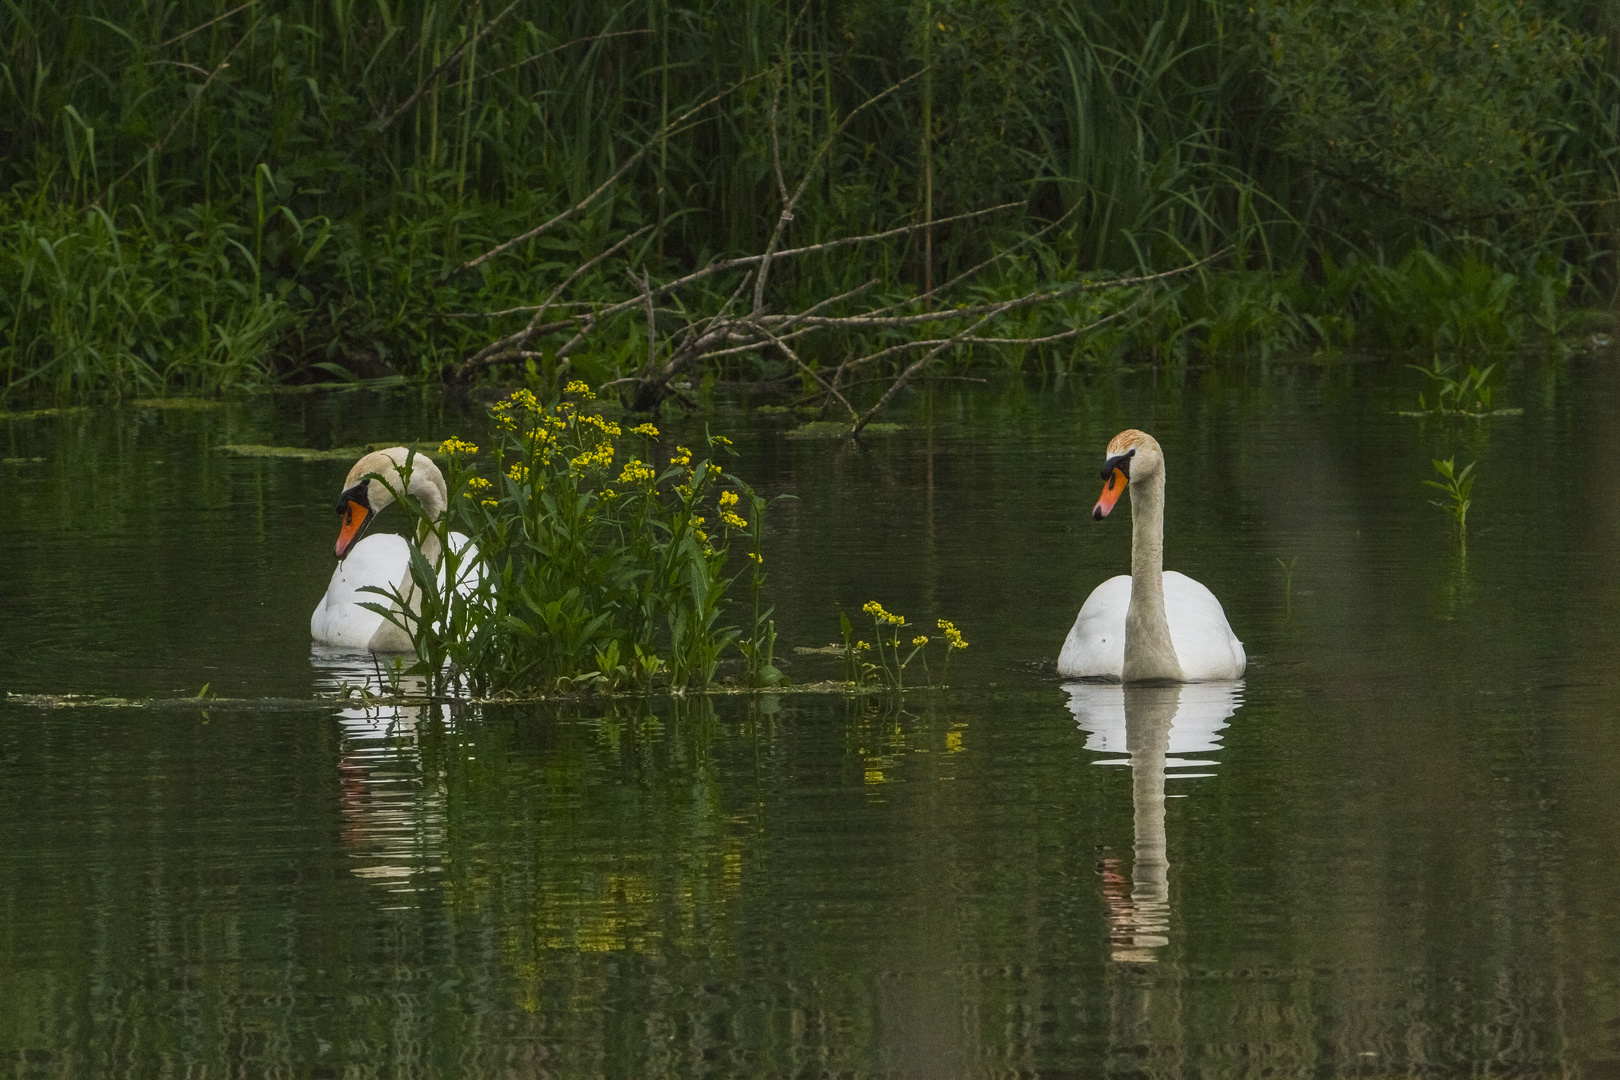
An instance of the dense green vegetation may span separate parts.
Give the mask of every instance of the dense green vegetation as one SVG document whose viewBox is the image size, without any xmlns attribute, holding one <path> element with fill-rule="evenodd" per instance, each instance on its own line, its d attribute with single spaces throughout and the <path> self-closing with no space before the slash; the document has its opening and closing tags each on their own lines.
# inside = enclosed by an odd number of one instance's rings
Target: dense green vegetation
<svg viewBox="0 0 1620 1080">
<path fill-rule="evenodd" d="M 1125 357 L 1329 347 L 1498 351 L 1565 330 L 1572 311 L 1613 301 L 1620 220 L 1620 84 L 1616 75 L 1617 18 L 1606 5 L 1568 0 L 1259 0 L 1114 0 L 1083 4 L 945 1 L 593 5 L 405 0 L 395 2 L 10 0 L 0 11 L 0 200 L 0 376 L 8 399 L 79 399 L 262 386 L 284 379 L 438 376 L 526 318 L 486 314 L 538 303 L 575 269 L 642 227 L 648 231 L 574 280 L 567 304 L 637 295 L 625 266 L 662 282 L 715 258 L 763 251 L 782 207 L 782 184 L 810 178 L 786 237 L 797 246 L 937 220 L 1008 202 L 1012 210 L 785 262 L 771 272 L 767 304 L 795 312 L 874 280 L 886 302 L 898 302 L 1039 234 L 943 304 L 1014 295 L 1054 282 L 1167 270 L 1224 251 L 1207 269 L 1158 285 L 1125 319 L 1051 349 L 959 348 L 940 362 L 1063 366 Z M 634 313 L 572 365 L 598 383 L 646 347 Z M 578 216 L 467 271 L 465 263 L 588 196 L 645 148 L 620 180 Z M 769 349 L 715 361 L 728 378 L 791 372 Z M 1029 315 L 1017 333 L 1063 331 L 1098 309 L 1060 305 Z M 862 350 L 868 342 L 823 334 L 798 350 L 811 358 Z M 717 308 L 736 281 L 714 278 L 713 293 L 681 301 Z"/>
</svg>

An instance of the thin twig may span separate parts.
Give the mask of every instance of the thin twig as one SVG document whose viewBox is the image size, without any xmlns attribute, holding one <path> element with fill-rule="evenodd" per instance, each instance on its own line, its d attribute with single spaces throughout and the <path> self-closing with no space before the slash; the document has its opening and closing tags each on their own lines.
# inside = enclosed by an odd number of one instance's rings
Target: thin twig
<svg viewBox="0 0 1620 1080">
<path fill-rule="evenodd" d="M 754 287 L 753 312 L 757 316 L 763 312 L 765 287 L 770 264 L 787 226 L 793 219 L 796 204 L 802 197 L 822 160 L 857 115 L 931 69 L 926 67 L 869 98 L 850 112 L 826 138 L 806 169 L 799 185 L 790 199 L 785 200 L 775 228 L 759 260 L 760 264 Z"/>
<path fill-rule="evenodd" d="M 545 232 L 585 209 L 633 168 L 662 137 L 694 115 L 760 76 L 756 74 L 743 79 L 684 113 L 666 125 L 639 149 L 610 177 L 578 203 L 525 233 L 498 245 L 450 272 L 447 277 L 471 270 L 494 257 Z"/>
<path fill-rule="evenodd" d="M 509 5 L 477 34 L 462 42 L 451 55 L 428 75 L 406 101 L 387 117 L 371 127 L 371 134 L 380 134 L 417 103 L 440 77 L 459 64 L 469 48 L 475 46 L 491 33 L 500 22 L 517 7 L 520 0 L 513 0 Z M 481 6 L 483 0 L 474 0 L 474 8 Z"/>
<path fill-rule="evenodd" d="M 130 176 L 165 147 L 196 103 L 200 100 L 219 73 L 229 66 L 230 59 L 253 34 L 265 16 L 261 16 L 248 29 L 207 77 L 199 91 L 188 100 L 187 104 L 162 138 L 150 146 L 146 154 L 129 167 L 126 171 L 105 188 L 101 194 L 89 205 L 98 206 L 110 195 L 117 185 Z"/>
<path fill-rule="evenodd" d="M 249 1 L 198 26 L 160 44 L 155 48 L 162 49 L 187 38 L 256 4 L 259 0 L 247 0 Z"/>
<path fill-rule="evenodd" d="M 630 243 L 651 231 L 654 226 L 649 225 L 626 236 L 609 248 L 579 266 L 557 285 L 536 311 L 529 324 L 522 330 L 496 341 L 456 367 L 456 374 L 461 375 L 472 366 L 489 361 L 491 354 L 519 345 L 534 335 L 550 303 L 557 298 L 578 278 L 593 267 L 616 253 Z"/>
</svg>

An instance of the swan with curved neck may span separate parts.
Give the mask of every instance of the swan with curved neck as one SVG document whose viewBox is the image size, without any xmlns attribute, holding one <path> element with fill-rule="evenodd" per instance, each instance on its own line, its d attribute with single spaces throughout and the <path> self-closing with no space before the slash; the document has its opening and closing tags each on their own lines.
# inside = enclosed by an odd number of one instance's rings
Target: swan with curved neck
<svg viewBox="0 0 1620 1080">
<path fill-rule="evenodd" d="M 311 633 L 315 644 L 380 652 L 406 652 L 414 647 L 404 631 L 381 614 L 362 605 L 369 603 L 388 604 L 386 597 L 360 590 L 372 587 L 395 591 L 409 609 L 413 608 L 416 590 L 410 573 L 411 541 L 393 534 L 365 535 L 378 514 L 402 492 L 417 500 L 425 520 L 413 542 L 431 566 L 439 567 L 443 551 L 437 531 L 426 526 L 438 520 L 448 506 L 448 491 L 442 472 L 429 458 L 400 446 L 365 454 L 349 471 L 335 507 L 342 523 L 334 550 L 339 560 L 324 597 L 311 615 Z M 458 587 L 467 588 L 469 575 L 476 574 L 476 556 L 464 534 L 450 533 L 452 550 L 467 553 Z"/>
<path fill-rule="evenodd" d="M 1165 460 L 1160 446 L 1151 435 L 1132 429 L 1121 432 L 1108 445 L 1102 470 L 1104 489 L 1092 512 L 1097 521 L 1106 517 L 1129 486 L 1132 520 L 1131 575 L 1113 577 L 1097 587 L 1083 605 L 1059 656 L 1059 673 L 1066 676 L 1116 679 L 1127 683 L 1155 681 L 1190 682 L 1239 679 L 1247 665 L 1243 646 L 1233 633 L 1218 600 L 1206 587 L 1181 573 L 1163 571 L 1163 527 L 1165 492 Z"/>
</svg>

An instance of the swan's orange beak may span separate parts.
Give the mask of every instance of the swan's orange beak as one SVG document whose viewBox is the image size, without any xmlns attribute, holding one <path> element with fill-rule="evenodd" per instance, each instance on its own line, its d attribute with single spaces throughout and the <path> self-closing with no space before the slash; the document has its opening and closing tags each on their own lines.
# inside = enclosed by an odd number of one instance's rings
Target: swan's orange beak
<svg viewBox="0 0 1620 1080">
<path fill-rule="evenodd" d="M 339 560 L 344 559 L 350 549 L 363 533 L 374 513 L 369 508 L 356 501 L 345 501 L 338 510 L 342 518 L 340 531 L 335 547 L 335 554 Z"/>
<path fill-rule="evenodd" d="M 1102 520 L 1111 512 L 1124 490 L 1128 482 L 1128 477 L 1121 469 L 1115 468 L 1109 476 L 1093 511 L 1094 520 Z"/>
</svg>

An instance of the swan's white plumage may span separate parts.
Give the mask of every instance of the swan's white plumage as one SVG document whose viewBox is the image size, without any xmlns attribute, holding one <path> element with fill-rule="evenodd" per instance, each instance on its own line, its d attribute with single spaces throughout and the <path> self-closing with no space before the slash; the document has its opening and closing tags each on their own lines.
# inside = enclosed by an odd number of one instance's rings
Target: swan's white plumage
<svg viewBox="0 0 1620 1080">
<path fill-rule="evenodd" d="M 361 606 L 367 603 L 391 606 L 386 596 L 360 590 L 371 586 L 404 595 L 410 583 L 410 549 L 406 538 L 392 534 L 373 534 L 356 543 L 336 566 L 326 593 L 311 615 L 311 633 L 315 644 L 348 649 L 403 653 L 413 648 L 406 634 L 376 611 Z M 449 533 L 450 548 L 460 555 L 458 590 L 465 596 L 483 579 L 476 546 L 462 532 Z M 440 588 L 446 584 L 446 567 L 439 566 Z"/>
<path fill-rule="evenodd" d="M 1232 631 L 1217 597 L 1201 583 L 1176 571 L 1163 572 L 1164 603 L 1171 639 L 1186 682 L 1234 680 L 1242 676 L 1247 663 L 1243 646 Z M 1069 677 L 1122 679 L 1123 675 L 1126 616 L 1132 591 L 1132 578 L 1121 574 L 1100 584 L 1086 600 L 1060 652 L 1058 674 Z"/>
</svg>

